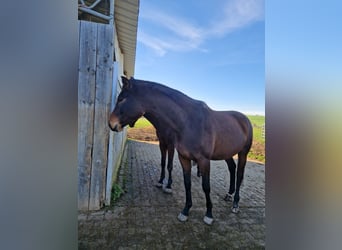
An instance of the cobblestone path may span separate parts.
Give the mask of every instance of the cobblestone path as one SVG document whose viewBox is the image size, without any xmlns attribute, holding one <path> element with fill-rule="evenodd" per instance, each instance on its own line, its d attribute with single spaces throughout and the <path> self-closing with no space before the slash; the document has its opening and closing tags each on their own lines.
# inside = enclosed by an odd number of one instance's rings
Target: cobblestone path
<svg viewBox="0 0 342 250">
<path fill-rule="evenodd" d="M 160 174 L 160 154 L 158 145 L 128 140 L 125 153 L 120 171 L 119 178 L 126 192 L 113 206 L 91 213 L 79 213 L 78 219 L 79 223 L 79 249 L 265 249 L 265 169 L 264 165 L 248 162 L 246 166 L 245 174 L 240 193 L 240 214 L 233 214 L 230 210 L 232 203 L 222 200 L 229 189 L 229 174 L 225 161 L 211 161 L 211 197 L 213 204 L 213 210 L 214 222 L 210 227 L 202 222 L 205 211 L 205 198 L 201 185 L 201 178 L 197 177 L 197 167 L 192 168 L 192 195 L 193 203 L 188 221 L 184 223 L 178 221 L 177 216 L 184 206 L 185 198 L 182 170 L 176 153 L 174 162 L 172 194 L 167 194 L 155 186 Z"/>
</svg>

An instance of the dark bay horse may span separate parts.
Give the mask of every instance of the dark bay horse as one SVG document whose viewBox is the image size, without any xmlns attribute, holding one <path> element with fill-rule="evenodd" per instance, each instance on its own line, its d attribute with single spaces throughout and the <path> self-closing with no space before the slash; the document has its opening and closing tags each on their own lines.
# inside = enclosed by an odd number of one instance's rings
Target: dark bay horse
<svg viewBox="0 0 342 250">
<path fill-rule="evenodd" d="M 178 152 L 179 159 L 183 169 L 183 173 L 186 196 L 185 207 L 178 216 L 179 221 L 186 221 L 189 215 L 189 211 L 192 206 L 191 187 L 191 160 L 196 161 L 200 172 L 202 176 L 202 186 L 206 199 L 206 213 L 204 217 L 204 222 L 211 225 L 213 221 L 212 210 L 212 203 L 210 197 L 210 160 L 226 160 L 231 177 L 231 179 L 228 197 L 234 194 L 234 198 L 232 212 L 237 213 L 239 208 L 238 204 L 240 199 L 239 192 L 244 173 L 247 156 L 252 144 L 253 131 L 252 126 L 248 118 L 241 113 L 234 111 L 215 111 L 210 109 L 204 102 L 193 99 L 178 91 L 157 83 L 133 79 L 128 79 L 122 76 L 123 86 L 115 107 L 109 118 L 109 125 L 112 130 L 117 132 L 122 131 L 123 127 L 127 125 L 133 126 L 138 118 L 151 115 L 157 119 L 160 123 L 166 125 L 171 129 L 175 136 L 175 146 Z M 236 166 L 232 157 L 237 154 L 238 155 L 237 178 L 235 186 L 235 176 Z"/>
</svg>

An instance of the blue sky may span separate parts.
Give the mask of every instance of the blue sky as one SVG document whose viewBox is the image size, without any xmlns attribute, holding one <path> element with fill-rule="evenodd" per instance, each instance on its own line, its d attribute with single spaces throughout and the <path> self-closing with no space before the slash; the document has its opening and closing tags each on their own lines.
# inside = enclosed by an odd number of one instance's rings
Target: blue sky
<svg viewBox="0 0 342 250">
<path fill-rule="evenodd" d="M 177 0 L 169 1 L 147 0 L 141 0 L 139 15 L 135 72 L 135 78 L 158 82 L 179 90 L 193 98 L 204 101 L 212 108 L 218 110 L 236 110 L 249 114 L 265 114 L 265 105 L 264 28 L 264 0 L 223 0 L 199 1 L 189 0 L 185 1 Z"/>
</svg>

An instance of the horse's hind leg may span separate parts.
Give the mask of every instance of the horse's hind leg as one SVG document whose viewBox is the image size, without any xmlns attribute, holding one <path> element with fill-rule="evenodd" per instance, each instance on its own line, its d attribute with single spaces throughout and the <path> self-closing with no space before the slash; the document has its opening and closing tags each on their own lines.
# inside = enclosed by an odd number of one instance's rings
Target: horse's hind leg
<svg viewBox="0 0 342 250">
<path fill-rule="evenodd" d="M 167 167 L 169 176 L 167 185 L 165 189 L 164 188 L 164 192 L 168 193 L 172 193 L 171 184 L 172 186 L 172 175 L 173 163 L 174 151 L 175 149 L 173 144 L 169 144 L 168 147 L 168 162 Z"/>
<path fill-rule="evenodd" d="M 227 163 L 230 175 L 230 185 L 228 194 L 225 196 L 224 200 L 228 201 L 232 201 L 233 199 L 233 195 L 235 191 L 235 184 L 236 186 L 235 180 L 236 170 L 236 166 L 235 162 L 233 158 L 230 158 L 226 160 L 226 164 Z"/>
<path fill-rule="evenodd" d="M 234 198 L 232 210 L 233 213 L 238 213 L 239 211 L 239 205 L 238 205 L 240 198 L 239 193 L 241 184 L 243 179 L 244 173 L 247 157 L 247 153 L 245 152 L 240 152 L 238 155 L 238 160 L 237 177 L 236 188 Z"/>
<path fill-rule="evenodd" d="M 166 158 L 167 148 L 165 144 L 160 139 L 159 148 L 160 146 L 161 158 L 161 173 L 160 178 L 156 186 L 160 188 L 163 186 L 163 182 L 165 177 L 165 172 Z"/>
</svg>

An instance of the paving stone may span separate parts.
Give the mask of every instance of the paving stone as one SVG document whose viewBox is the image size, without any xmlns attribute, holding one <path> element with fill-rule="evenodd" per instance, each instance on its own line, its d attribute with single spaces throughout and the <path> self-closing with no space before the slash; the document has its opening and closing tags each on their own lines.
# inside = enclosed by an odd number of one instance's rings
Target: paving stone
<svg viewBox="0 0 342 250">
<path fill-rule="evenodd" d="M 188 221 L 184 223 L 178 221 L 177 216 L 184 206 L 185 200 L 185 193 L 182 169 L 176 153 L 174 160 L 172 194 L 167 194 L 155 186 L 160 176 L 160 153 L 158 145 L 141 142 L 127 141 L 126 156 L 119 171 L 119 177 L 122 187 L 126 192 L 115 204 L 102 210 L 89 213 L 79 213 L 79 249 L 215 249 L 265 249 L 265 165 L 248 162 L 246 166 L 244 178 L 240 193 L 240 214 L 232 214 L 231 209 L 232 203 L 222 200 L 229 189 L 229 174 L 225 161 L 211 161 L 211 196 L 213 207 L 214 223 L 210 226 L 203 223 L 203 217 L 205 213 L 205 198 L 201 184 L 201 178 L 197 177 L 197 171 L 195 167 L 192 168 L 192 193 L 193 203 Z M 168 175 L 166 170 L 166 179 Z"/>
</svg>

